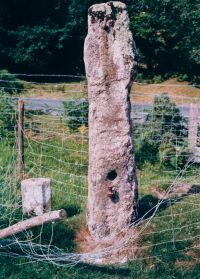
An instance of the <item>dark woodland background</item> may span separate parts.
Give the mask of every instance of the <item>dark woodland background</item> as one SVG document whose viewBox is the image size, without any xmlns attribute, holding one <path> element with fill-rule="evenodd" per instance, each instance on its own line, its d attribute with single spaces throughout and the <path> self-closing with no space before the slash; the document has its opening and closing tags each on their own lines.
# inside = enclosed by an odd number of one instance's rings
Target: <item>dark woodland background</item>
<svg viewBox="0 0 200 279">
<path fill-rule="evenodd" d="M 32 1 L 22 0 L 0 0 L 0 68 L 19 73 L 43 73 L 84 74 L 83 53 L 83 47 L 84 39 L 87 33 L 87 11 L 90 5 L 103 2 L 95 0 L 36 0 Z M 139 72 L 144 77 L 159 75 L 165 78 L 175 75 L 185 80 L 189 80 L 195 82 L 199 82 L 200 58 L 200 5 L 199 0 L 127 0 L 126 2 L 129 12 L 131 29 L 137 46 L 139 62 Z"/>
</svg>

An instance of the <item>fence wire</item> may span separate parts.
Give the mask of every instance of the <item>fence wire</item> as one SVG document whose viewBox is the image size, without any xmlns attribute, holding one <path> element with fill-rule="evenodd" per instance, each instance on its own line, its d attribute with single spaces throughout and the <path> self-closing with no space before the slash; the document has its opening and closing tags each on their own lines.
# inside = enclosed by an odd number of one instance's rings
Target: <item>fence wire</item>
<svg viewBox="0 0 200 279">
<path fill-rule="evenodd" d="M 200 98 L 198 86 L 186 84 L 134 84 L 131 94 L 132 108 L 131 115 L 134 132 L 135 152 L 139 185 L 140 202 L 138 219 L 124 235 L 119 235 L 115 243 L 100 247 L 94 246 L 88 238 L 85 220 L 87 201 L 88 137 L 88 110 L 87 87 L 84 77 L 68 75 L 57 75 L 52 78 L 71 78 L 69 82 L 56 83 L 44 82 L 23 82 L 23 88 L 11 94 L 6 91 L 16 87 L 9 86 L 12 82 L 1 85 L 5 80 L 0 80 L 1 101 L 0 106 L 0 147 L 1 151 L 0 168 L 0 229 L 5 228 L 29 217 L 23 214 L 21 193 L 18 166 L 17 128 L 18 124 L 18 101 L 20 97 L 25 103 L 23 134 L 24 138 L 25 178 L 49 177 L 52 182 L 52 208 L 56 210 L 62 208 L 66 209 L 69 218 L 60 223 L 52 223 L 14 235 L 7 239 L 0 240 L 0 254 L 12 257 L 21 257 L 66 266 L 71 266 L 81 262 L 107 262 L 111 263 L 127 261 L 136 261 L 157 258 L 164 253 L 168 254 L 188 251 L 196 246 L 200 236 L 198 216 L 200 211 L 199 160 L 199 146 Z M 18 77 L 52 77 L 51 75 L 17 74 Z M 191 148 L 191 138 L 195 139 Z M 195 106 L 196 114 L 192 114 Z"/>
</svg>

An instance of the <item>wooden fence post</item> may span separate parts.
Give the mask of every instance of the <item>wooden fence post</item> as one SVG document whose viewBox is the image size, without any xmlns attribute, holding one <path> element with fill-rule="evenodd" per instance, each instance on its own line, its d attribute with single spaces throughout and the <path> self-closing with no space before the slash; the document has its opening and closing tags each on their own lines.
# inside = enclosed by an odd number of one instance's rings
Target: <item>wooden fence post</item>
<svg viewBox="0 0 200 279">
<path fill-rule="evenodd" d="M 20 98 L 19 97 L 18 104 L 18 163 L 19 175 L 19 179 L 22 180 L 24 179 L 24 169 L 25 165 L 24 158 L 24 136 L 23 132 L 24 120 L 24 101 Z"/>
</svg>

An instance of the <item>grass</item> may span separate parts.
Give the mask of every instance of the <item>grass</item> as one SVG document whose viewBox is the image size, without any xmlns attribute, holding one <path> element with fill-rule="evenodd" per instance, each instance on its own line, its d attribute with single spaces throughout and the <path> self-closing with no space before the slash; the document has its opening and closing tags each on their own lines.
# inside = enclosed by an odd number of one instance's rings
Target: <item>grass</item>
<svg viewBox="0 0 200 279">
<path fill-rule="evenodd" d="M 101 267 L 86 265 L 81 265 L 68 269 L 38 262 L 28 262 L 22 259 L 0 258 L 1 265 L 0 274 L 0 278 L 28 278 L 30 271 L 32 278 L 125 278 L 198 278 L 199 274 L 199 251 L 198 247 L 199 233 L 199 205 L 200 199 L 199 195 L 186 195 L 179 199 L 170 200 L 160 207 L 157 213 L 139 239 L 137 259 L 121 266 L 115 266 Z M 81 159 L 76 152 L 70 153 L 70 150 L 79 151 L 81 147 L 87 150 L 87 142 L 82 143 L 77 140 L 77 134 L 71 135 L 64 141 L 57 137 L 44 140 L 41 140 L 42 134 L 38 140 L 36 135 L 26 140 L 26 157 L 27 165 L 26 170 L 28 177 L 40 175 L 52 178 L 53 184 L 53 207 L 58 208 L 65 207 L 70 217 L 67 221 L 54 224 L 54 231 L 52 243 L 63 249 L 67 252 L 76 251 L 76 233 L 80 228 L 84 214 L 84 202 L 80 201 L 87 196 L 86 185 L 83 185 L 83 181 L 77 181 L 71 180 L 65 173 L 80 175 L 86 175 L 87 169 L 84 165 L 87 165 L 87 156 Z M 141 197 L 140 205 L 144 213 L 157 204 L 158 200 L 151 192 L 156 189 L 161 189 L 167 184 L 174 179 L 176 172 L 170 172 L 162 171 L 158 165 L 153 165 L 147 163 L 138 171 Z M 52 228 L 51 224 L 43 226 L 41 242 L 48 244 L 51 238 Z M 184 182 L 189 175 L 190 183 L 195 182 L 198 177 L 198 169 L 193 168 L 180 179 Z M 38 236 L 41 232 L 41 227 L 31 231 L 34 237 Z M 57 148 L 50 148 L 50 146 L 58 147 L 62 143 L 62 152 L 58 153 Z M 71 166 L 79 165 L 84 162 L 83 168 L 75 168 Z M 34 150 L 35 158 L 29 149 L 29 145 Z M 12 150 L 7 146 L 7 156 Z M 56 158 L 61 159 L 61 165 L 58 164 Z M 57 180 L 62 181 L 62 185 L 56 183 Z M 51 171 L 56 168 L 57 173 Z M 49 154 L 52 159 L 48 159 Z"/>
<path fill-rule="evenodd" d="M 77 208 L 84 205 L 87 195 L 87 173 L 88 157 L 87 153 L 88 147 L 88 143 L 87 134 L 76 133 L 71 134 L 66 124 L 61 117 L 44 115 L 39 116 L 35 115 L 31 120 L 27 120 L 29 125 L 26 135 L 26 146 L 25 148 L 26 152 L 25 156 L 27 161 L 26 170 L 27 177 L 39 176 L 46 177 L 51 177 L 53 185 L 53 206 L 57 209 L 74 199 L 75 203 L 69 205 L 75 207 Z"/>
<path fill-rule="evenodd" d="M 87 96 L 87 91 L 86 87 L 85 82 L 81 81 L 81 82 L 74 81 L 76 82 L 61 83 L 57 84 L 59 83 L 53 84 L 55 83 L 45 84 L 37 84 L 26 82 L 24 82 L 24 87 L 23 96 L 29 98 L 47 99 L 52 100 L 60 100 L 77 99 L 83 97 L 83 95 Z"/>
<path fill-rule="evenodd" d="M 138 175 L 140 195 L 140 218 L 145 214 L 147 219 L 137 228 L 142 231 L 137 241 L 137 257 L 124 264 L 116 266 L 111 265 L 102 267 L 80 264 L 71 268 L 60 267 L 55 265 L 32 261 L 0 256 L 0 278 L 9 278 L 16 279 L 29 278 L 31 273 L 31 278 L 61 278 L 94 279 L 106 278 L 110 279 L 133 278 L 146 278 L 150 279 L 159 278 L 169 279 L 174 278 L 199 278 L 200 266 L 200 251 L 199 238 L 200 232 L 199 213 L 200 195 L 184 191 L 179 195 L 174 194 L 164 201 L 156 211 L 155 215 L 144 229 L 145 224 L 154 212 L 153 208 L 158 204 L 159 198 L 155 192 L 166 191 L 180 172 L 180 170 L 162 168 L 158 163 L 152 164 L 146 161 L 137 171 Z M 66 221 L 46 225 L 29 231 L 28 235 L 38 243 L 55 245 L 67 252 L 78 252 L 77 234 L 85 223 L 85 213 L 87 193 L 88 137 L 86 128 L 74 133 L 70 133 L 66 122 L 58 116 L 46 115 L 33 115 L 25 121 L 27 127 L 25 137 L 26 177 L 50 177 L 52 181 L 52 203 L 53 209 L 65 208 L 69 217 Z M 3 140 L 0 144 L 0 152 L 1 156 L 0 165 L 0 206 L 1 218 L 0 227 L 4 227 L 10 223 L 14 223 L 22 219 L 20 186 L 16 178 L 16 149 L 9 145 L 9 141 Z M 180 186 L 184 183 L 189 184 L 191 188 L 199 189 L 199 171 L 198 166 L 192 165 L 180 177 L 177 182 Z M 136 245 L 131 240 L 128 244 L 129 250 Z M 19 238 L 23 239 L 24 235 L 20 233 Z"/>
</svg>

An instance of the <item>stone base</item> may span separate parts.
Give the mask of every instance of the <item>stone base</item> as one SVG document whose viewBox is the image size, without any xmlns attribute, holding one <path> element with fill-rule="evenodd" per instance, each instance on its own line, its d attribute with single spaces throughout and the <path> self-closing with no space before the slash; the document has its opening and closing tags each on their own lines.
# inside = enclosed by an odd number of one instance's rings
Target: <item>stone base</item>
<svg viewBox="0 0 200 279">
<path fill-rule="evenodd" d="M 22 199 L 23 213 L 25 214 L 29 214 L 33 213 L 37 215 L 40 215 L 46 212 L 51 211 L 51 188 L 50 184 L 51 182 L 49 178 L 33 178 L 22 181 L 21 186 Z"/>
</svg>

